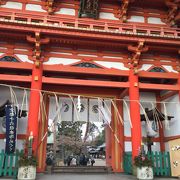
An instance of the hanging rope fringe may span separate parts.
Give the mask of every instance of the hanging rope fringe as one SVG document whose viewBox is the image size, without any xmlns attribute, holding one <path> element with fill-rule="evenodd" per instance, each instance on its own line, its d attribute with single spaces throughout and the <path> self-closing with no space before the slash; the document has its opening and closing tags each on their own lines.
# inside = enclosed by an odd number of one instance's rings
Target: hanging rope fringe
<svg viewBox="0 0 180 180">
<path fill-rule="evenodd" d="M 123 102 L 124 103 L 127 110 L 128 116 L 130 118 L 128 118 L 131 129 L 132 127 L 131 116 L 130 115 L 129 108 L 126 101 L 124 99 Z"/>
<path fill-rule="evenodd" d="M 112 103 L 116 113 L 118 117 L 117 119 L 121 122 L 122 126 L 124 124 L 123 120 L 120 114 L 116 105 L 112 99 L 111 101 Z"/>
<path fill-rule="evenodd" d="M 73 97 L 73 96 L 77 97 L 80 95 L 76 94 L 72 94 L 66 93 L 56 92 L 51 91 L 41 90 L 26 88 L 18 86 L 14 86 L 5 84 L 0 84 L 0 86 L 8 87 L 12 87 L 14 88 L 26 90 L 33 91 L 38 91 L 50 94 L 54 94 L 55 93 L 59 96 L 59 95 L 64 96 L 69 96 L 67 97 L 71 96 Z M 162 104 L 165 102 L 160 101 L 162 102 L 156 101 L 144 101 L 140 100 L 142 101 L 132 100 L 126 100 L 125 101 L 130 102 L 134 102 L 149 103 L 158 103 Z M 109 100 L 120 101 L 124 101 L 124 100 L 124 99 L 113 98 L 113 99 L 108 98 L 104 98 L 104 100 Z M 101 97 L 93 96 L 89 96 L 81 95 L 81 97 L 88 98 L 97 99 Z M 179 102 L 178 102 L 177 102 L 172 101 L 167 103 L 171 104 L 179 104 Z"/>
<path fill-rule="evenodd" d="M 69 96 L 73 104 L 76 116 L 78 121 L 80 121 L 79 114 L 77 110 L 77 108 L 73 98 L 70 94 Z"/>
<path fill-rule="evenodd" d="M 167 111 L 165 103 L 163 103 L 164 111 L 165 118 L 164 122 L 165 128 L 169 130 L 170 129 L 169 124 L 167 113 Z"/>
</svg>

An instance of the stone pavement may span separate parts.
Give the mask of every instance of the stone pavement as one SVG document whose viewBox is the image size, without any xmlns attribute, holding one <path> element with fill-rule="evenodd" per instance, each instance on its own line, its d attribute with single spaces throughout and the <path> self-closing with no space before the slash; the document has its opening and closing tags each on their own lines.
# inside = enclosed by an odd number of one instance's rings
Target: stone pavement
<svg viewBox="0 0 180 180">
<path fill-rule="evenodd" d="M 136 178 L 136 177 L 129 175 L 122 174 L 118 174 L 114 173 L 115 174 L 50 174 L 38 174 L 36 180 L 135 180 Z M 155 178 L 154 180 L 178 180 L 178 178 L 170 178 L 163 177 L 159 178 Z M 8 178 L 0 177 L 0 180 L 9 180 L 12 178 Z"/>
<path fill-rule="evenodd" d="M 130 175 L 118 174 L 51 174 L 53 175 L 45 174 L 39 174 L 37 178 L 37 180 L 133 180 L 137 178 L 135 177 Z M 177 180 L 177 178 L 167 178 L 164 177 L 160 178 L 155 178 L 155 180 Z"/>
</svg>

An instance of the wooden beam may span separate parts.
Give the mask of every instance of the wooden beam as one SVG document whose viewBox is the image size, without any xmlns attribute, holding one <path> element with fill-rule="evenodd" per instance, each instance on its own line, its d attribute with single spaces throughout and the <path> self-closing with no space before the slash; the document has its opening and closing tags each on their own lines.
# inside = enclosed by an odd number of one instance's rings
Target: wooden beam
<svg viewBox="0 0 180 180">
<path fill-rule="evenodd" d="M 173 140 L 179 139 L 180 137 L 180 135 L 175 136 L 165 137 L 164 140 L 166 142 Z"/>
<path fill-rule="evenodd" d="M 166 73 L 152 72 L 143 71 L 139 71 L 138 75 L 139 77 L 148 78 L 152 78 L 163 79 L 161 78 L 168 79 L 178 79 L 178 74 L 176 73 L 171 73 L 173 72 Z"/>
<path fill-rule="evenodd" d="M 109 69 L 105 68 L 107 69 L 93 68 L 94 69 L 90 68 L 85 68 L 69 66 L 59 65 L 44 65 L 43 67 L 44 71 L 49 72 L 54 72 L 61 73 L 59 72 L 66 73 L 70 73 L 87 74 L 95 74 L 100 75 L 117 76 L 127 76 L 129 75 L 129 71 L 127 70 L 122 70 L 112 69 L 114 68 Z"/>
<path fill-rule="evenodd" d="M 180 86 L 178 85 L 169 85 L 159 84 L 145 83 L 139 83 L 139 88 L 142 89 L 146 89 L 150 90 L 148 89 L 157 90 L 164 90 L 179 91 L 180 90 Z"/>
<path fill-rule="evenodd" d="M 130 141 L 131 143 L 132 139 L 132 138 L 128 136 L 124 136 L 124 141 L 128 141 L 129 142 Z M 152 138 L 152 141 L 155 142 L 160 142 L 160 141 L 159 137 L 155 137 L 157 138 Z M 147 137 L 142 137 L 142 139 L 145 139 Z"/>
<path fill-rule="evenodd" d="M 126 89 L 124 89 L 121 93 L 119 97 L 119 99 L 123 99 L 124 97 L 128 95 L 129 91 L 127 87 Z"/>
<path fill-rule="evenodd" d="M 0 22 L 1 29 L 5 31 L 9 31 L 11 29 L 12 33 L 13 31 L 28 33 L 26 32 L 32 33 L 38 31 L 39 31 L 48 38 L 48 35 L 55 35 L 57 40 L 59 35 L 61 39 L 63 35 L 64 36 L 71 38 L 77 38 L 83 40 L 92 39 L 90 40 L 95 40 L 97 44 L 103 40 L 109 41 L 110 44 L 114 44 L 113 43 L 122 41 L 131 42 L 143 41 L 145 37 L 141 37 L 135 34 L 130 37 L 128 37 L 128 39 L 126 34 L 120 34 L 109 32 L 108 33 L 104 31 L 104 32 L 99 33 L 99 31 L 88 30 L 84 30 L 65 27 L 61 27 L 45 26 L 38 23 L 37 24 L 18 24 L 15 22 Z M 157 37 L 153 37 L 150 36 L 146 37 L 146 43 L 152 43 L 160 45 L 159 44 L 159 43 L 167 45 L 176 45 L 176 46 L 180 45 L 180 43 L 179 39 L 169 39 L 161 37 L 160 36 L 157 40 Z"/>
<path fill-rule="evenodd" d="M 17 134 L 17 139 L 22 139 L 23 140 L 27 138 L 27 135 L 25 134 Z M 0 139 L 5 139 L 6 137 L 6 135 L 4 134 L 0 134 Z"/>
<path fill-rule="evenodd" d="M 10 69 L 14 69 L 27 70 L 31 70 L 33 65 L 30 63 L 25 62 L 21 62 L 16 64 L 12 62 L 0 62 L 0 68 Z"/>
<path fill-rule="evenodd" d="M 169 92 L 166 94 L 160 97 L 160 101 L 162 101 L 166 100 L 166 99 L 171 97 L 179 93 L 177 92 L 179 91 L 173 91 Z"/>
<path fill-rule="evenodd" d="M 1 74 L 0 75 L 0 81 L 5 81 L 20 82 L 31 82 L 31 78 L 32 80 L 31 76 L 27 76 L 17 75 Z"/>
<path fill-rule="evenodd" d="M 49 84 L 66 85 L 84 86 L 86 86 L 100 87 L 117 88 L 128 88 L 129 86 L 129 82 L 119 82 L 107 81 L 91 80 L 72 79 L 62 78 L 55 78 L 47 77 L 43 77 L 42 81 L 44 82 L 42 83 Z"/>
</svg>

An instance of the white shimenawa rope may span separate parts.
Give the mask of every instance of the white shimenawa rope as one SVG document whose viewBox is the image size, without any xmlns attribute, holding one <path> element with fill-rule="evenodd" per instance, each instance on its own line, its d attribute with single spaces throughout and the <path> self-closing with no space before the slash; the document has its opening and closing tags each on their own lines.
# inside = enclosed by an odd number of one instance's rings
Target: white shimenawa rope
<svg viewBox="0 0 180 180">
<path fill-rule="evenodd" d="M 56 107 L 58 110 L 59 104 L 58 98 L 56 94 L 57 93 L 53 93 L 55 97 Z M 61 116 L 58 112 L 58 119 L 60 119 L 60 115 Z"/>
<path fill-rule="evenodd" d="M 73 98 L 70 94 L 69 96 L 73 103 L 76 116 L 78 121 L 80 121 L 79 114 L 77 110 L 77 108 Z"/>
<path fill-rule="evenodd" d="M 40 90 L 28 88 L 20 87 L 21 86 L 16 86 L 4 84 L 0 84 L 0 86 L 8 87 L 12 87 L 14 88 L 32 91 L 38 91 L 46 93 L 50 93 L 51 94 L 55 93 L 59 96 L 60 95 L 69 96 L 73 96 L 78 97 L 79 95 L 77 94 L 73 94 L 58 92 L 49 91 L 45 90 Z M 149 103 L 158 103 L 163 104 L 164 102 L 162 101 L 158 102 L 160 101 L 144 101 L 140 100 L 142 101 L 136 100 L 126 100 L 124 101 L 134 102 Z M 97 99 L 103 97 L 91 96 L 81 95 L 79 96 L 83 97 Z M 109 99 L 116 101 L 122 101 L 125 99 L 112 98 L 114 99 L 108 98 L 103 98 L 105 100 L 111 100 Z M 176 101 L 167 102 L 170 103 L 168 104 L 178 104 L 180 103 Z M 164 103 L 168 103 L 166 102 Z"/>
<path fill-rule="evenodd" d="M 169 124 L 167 113 L 167 111 L 166 107 L 165 102 L 163 103 L 164 111 L 165 118 L 164 125 L 165 123 L 165 127 L 168 131 L 170 129 Z"/>
<path fill-rule="evenodd" d="M 116 105 L 112 99 L 111 101 L 112 103 L 117 115 L 118 116 L 121 123 L 122 124 L 124 124 L 123 120 L 120 114 Z M 118 118 L 117 117 L 117 119 L 118 119 Z"/>
<path fill-rule="evenodd" d="M 25 91 L 24 89 L 23 97 L 21 105 L 21 109 L 20 116 L 21 117 L 24 106 L 25 100 Z"/>
<path fill-rule="evenodd" d="M 127 110 L 128 116 L 130 118 L 128 118 L 130 125 L 131 129 L 132 128 L 132 124 L 131 119 L 129 108 L 126 101 L 124 99 L 123 102 L 124 103 Z"/>
</svg>

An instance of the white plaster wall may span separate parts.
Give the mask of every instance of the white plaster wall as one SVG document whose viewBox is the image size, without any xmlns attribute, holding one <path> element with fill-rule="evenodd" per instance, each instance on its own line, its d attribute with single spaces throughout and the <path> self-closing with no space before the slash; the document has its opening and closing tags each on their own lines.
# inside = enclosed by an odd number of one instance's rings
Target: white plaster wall
<svg viewBox="0 0 180 180">
<path fill-rule="evenodd" d="M 58 11 L 54 13 L 56 14 L 60 14 L 69 15 L 75 16 L 75 10 L 70 8 L 62 8 Z"/>
<path fill-rule="evenodd" d="M 165 151 L 169 151 L 169 143 L 167 142 L 165 142 Z"/>
<path fill-rule="evenodd" d="M 152 151 L 158 151 L 159 153 L 160 149 L 160 143 L 158 142 L 154 142 L 152 146 Z"/>
<path fill-rule="evenodd" d="M 166 102 L 170 102 L 171 103 L 166 103 L 167 115 L 174 116 L 173 120 L 172 118 L 169 124 L 169 129 L 165 129 L 164 131 L 165 137 L 175 136 L 180 135 L 180 107 L 179 98 L 178 94 L 173 96 L 172 97 L 167 99 Z M 163 112 L 163 107 L 162 110 Z"/>
<path fill-rule="evenodd" d="M 45 64 L 49 64 L 47 65 L 56 64 L 61 64 L 66 65 L 78 62 L 81 60 L 77 59 L 73 59 L 65 58 L 60 58 L 52 57 L 48 59 L 50 60 L 44 63 Z"/>
<path fill-rule="evenodd" d="M 115 62 L 100 61 L 94 61 L 94 62 L 107 68 L 113 68 L 123 70 L 129 70 L 129 69 L 125 67 L 123 63 Z"/>
<path fill-rule="evenodd" d="M 142 16 L 131 16 L 130 19 L 126 20 L 129 22 L 140 22 L 144 23 L 144 17 Z"/>
<path fill-rule="evenodd" d="M 8 2 L 5 4 L 0 6 L 1 7 L 5 8 L 18 9 L 22 9 L 22 3 L 9 1 L 10 2 Z"/>
<path fill-rule="evenodd" d="M 146 71 L 149 69 L 151 69 L 149 68 L 153 65 L 151 64 L 143 64 L 141 68 L 140 67 L 139 71 L 143 70 Z"/>
<path fill-rule="evenodd" d="M 109 13 L 101 12 L 99 14 L 99 18 L 102 19 L 106 19 L 115 20 L 119 20 L 119 19 L 115 17 L 113 13 Z"/>
<path fill-rule="evenodd" d="M 31 60 L 30 61 L 27 55 L 18 54 L 14 54 L 23 62 L 26 62 L 33 63 Z"/>
<path fill-rule="evenodd" d="M 174 70 L 172 66 L 167 66 L 163 65 L 163 66 L 167 71 L 171 72 L 178 73 L 178 72 Z"/>
<path fill-rule="evenodd" d="M 157 24 L 166 24 L 162 22 L 160 18 L 154 17 L 148 17 L 147 21 L 148 19 L 148 23 Z"/>
<path fill-rule="evenodd" d="M 130 142 L 125 142 L 125 152 L 132 152 L 132 143 Z"/>
<path fill-rule="evenodd" d="M 31 4 L 27 4 L 26 6 L 26 10 L 35 11 L 42 12 L 46 12 L 44 9 L 43 10 L 41 5 Z"/>
</svg>

